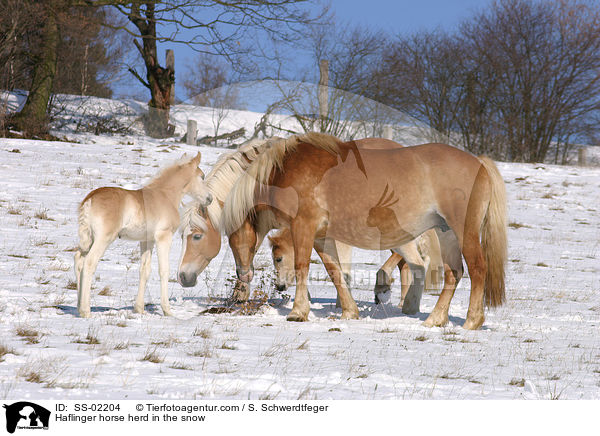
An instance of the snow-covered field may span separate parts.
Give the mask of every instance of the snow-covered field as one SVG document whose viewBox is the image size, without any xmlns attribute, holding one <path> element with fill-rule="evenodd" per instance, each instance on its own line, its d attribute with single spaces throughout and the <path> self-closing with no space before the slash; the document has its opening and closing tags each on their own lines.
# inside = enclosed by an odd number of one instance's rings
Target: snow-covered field
<svg viewBox="0 0 600 436">
<path fill-rule="evenodd" d="M 170 291 L 175 318 L 161 316 L 156 257 L 146 296 L 147 314 L 132 314 L 132 304 L 137 291 L 139 256 L 137 243 L 117 240 L 100 261 L 94 286 L 91 319 L 77 318 L 72 259 L 76 242 L 76 210 L 79 201 L 93 188 L 110 185 L 138 188 L 160 168 L 196 148 L 171 140 L 151 140 L 142 136 L 98 136 L 68 132 L 53 132 L 79 143 L 0 139 L 0 399 L 456 399 L 600 399 L 600 169 L 522 164 L 498 164 L 507 185 L 509 204 L 509 253 L 506 306 L 486 313 L 486 322 L 480 331 L 465 331 L 461 327 L 466 315 L 470 285 L 468 278 L 462 280 L 450 308 L 451 324 L 445 328 L 425 328 L 421 324 L 435 304 L 437 295 L 424 295 L 419 315 L 404 316 L 396 306 L 400 294 L 396 283 L 391 303 L 375 307 L 372 292 L 375 272 L 387 254 L 355 250 L 354 291 L 362 319 L 342 322 L 335 307 L 335 291 L 320 263 L 312 263 L 310 290 L 313 299 L 310 322 L 298 324 L 284 321 L 292 302 L 280 307 L 265 307 L 251 315 L 201 313 L 230 294 L 234 275 L 233 260 L 225 239 L 222 252 L 200 277 L 197 287 L 184 289 L 175 280 L 181 240 L 175 237 L 171 254 Z M 266 243 L 254 261 L 257 273 L 252 287 L 271 292 L 272 265 Z M 260 114 L 241 114 L 222 129 L 244 125 L 251 131 Z M 224 149 L 203 147 L 203 167 L 207 172 Z M 200 121 L 201 128 L 210 135 L 210 120 Z"/>
</svg>

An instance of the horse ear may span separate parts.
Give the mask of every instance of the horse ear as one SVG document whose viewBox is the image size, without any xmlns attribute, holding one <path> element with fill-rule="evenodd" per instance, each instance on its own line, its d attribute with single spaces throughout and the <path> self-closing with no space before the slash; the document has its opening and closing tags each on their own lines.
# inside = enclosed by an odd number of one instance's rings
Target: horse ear
<svg viewBox="0 0 600 436">
<path fill-rule="evenodd" d="M 194 159 L 194 160 L 196 163 L 197 166 L 200 162 L 201 160 L 201 152 L 198 152 L 195 158 Z"/>
<path fill-rule="evenodd" d="M 271 246 L 273 246 L 275 242 L 274 238 L 271 236 L 267 236 Z"/>
</svg>

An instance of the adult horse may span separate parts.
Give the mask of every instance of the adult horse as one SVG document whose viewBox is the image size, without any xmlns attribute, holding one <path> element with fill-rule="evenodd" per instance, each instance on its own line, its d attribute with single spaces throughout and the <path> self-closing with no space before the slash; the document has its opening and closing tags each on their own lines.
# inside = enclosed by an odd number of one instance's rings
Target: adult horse
<svg viewBox="0 0 600 436">
<path fill-rule="evenodd" d="M 506 226 L 506 195 L 503 181 L 493 161 L 486 157 L 477 157 L 448 145 L 432 144 L 389 150 L 359 150 L 355 141 L 345 142 L 326 134 L 311 133 L 276 142 L 258 156 L 232 188 L 225 203 L 222 218 L 235 259 L 238 278 L 247 283 L 252 277 L 252 261 L 256 242 L 272 228 L 289 227 L 293 237 L 296 277 L 296 294 L 292 310 L 288 317 L 289 321 L 307 321 L 309 310 L 307 279 L 310 255 L 314 245 L 337 289 L 342 307 L 342 319 L 358 318 L 358 309 L 343 280 L 334 241 L 372 250 L 392 249 L 405 259 L 413 273 L 422 274 L 424 266 L 414 244 L 406 244 L 431 228 L 453 231 L 470 273 L 471 285 L 470 301 L 464 328 L 477 329 L 484 323 L 484 304 L 490 307 L 501 305 L 505 298 L 504 272 L 507 253 Z M 448 286 L 458 274 L 449 264 L 444 276 L 447 282 L 433 311 L 425 322 L 429 325 L 443 325 L 456 286 Z M 412 307 L 418 307 L 422 286 L 411 286 L 405 300 Z"/>
<path fill-rule="evenodd" d="M 185 287 L 190 287 L 196 284 L 198 274 L 202 272 L 214 257 L 219 253 L 221 246 L 220 227 L 221 215 L 224 202 L 229 192 L 238 178 L 242 176 L 253 161 L 261 152 L 282 139 L 275 137 L 268 140 L 254 140 L 244 145 L 234 152 L 223 154 L 206 177 L 205 184 L 215 199 L 207 209 L 196 203 L 190 204 L 183 214 L 181 223 L 182 249 L 177 277 L 180 284 Z M 394 253 L 378 271 L 375 289 L 375 299 L 377 303 L 391 288 L 391 276 L 393 268 L 399 266 L 404 285 L 410 282 L 411 276 L 402 257 Z M 426 281 L 432 288 L 438 286 L 440 275 L 437 267 L 441 264 L 440 248 L 438 238 L 432 230 L 425 235 L 425 242 L 419 248 L 424 256 L 431 258 L 432 267 L 426 273 Z M 359 149 L 381 149 L 402 148 L 401 144 L 385 139 L 368 138 L 356 141 Z M 352 247 L 336 241 L 336 247 L 341 260 L 341 265 L 346 283 L 349 282 Z M 246 301 L 249 296 L 249 288 L 246 282 L 237 282 L 231 299 L 236 302 Z M 453 256 L 462 274 L 462 262 L 459 248 L 455 245 L 447 247 L 448 258 L 454 250 Z M 281 263 L 274 258 L 274 265 L 277 273 L 281 271 Z M 292 249 L 291 238 L 284 240 L 286 250 Z M 414 313 L 419 309 L 405 307 L 405 312 Z M 256 241 L 255 251 L 262 244 L 262 237 Z M 409 286 L 403 285 L 402 302 Z M 292 251 L 291 261 L 293 271 L 293 251 Z M 292 284 L 290 279 L 286 284 Z"/>
</svg>

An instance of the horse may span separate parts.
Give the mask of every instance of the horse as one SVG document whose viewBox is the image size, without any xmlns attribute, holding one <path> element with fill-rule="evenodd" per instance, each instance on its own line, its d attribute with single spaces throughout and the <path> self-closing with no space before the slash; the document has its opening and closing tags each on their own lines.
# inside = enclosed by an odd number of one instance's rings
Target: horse
<svg viewBox="0 0 600 436">
<path fill-rule="evenodd" d="M 221 229 L 220 225 L 222 208 L 226 198 L 231 188 L 264 147 L 269 147 L 269 141 L 255 139 L 248 142 L 235 151 L 221 155 L 205 179 L 204 184 L 207 190 L 212 196 L 214 200 L 206 207 L 199 202 L 195 201 L 186 206 L 181 218 L 180 227 L 182 242 L 182 248 L 177 276 L 178 283 L 184 287 L 195 287 L 198 275 L 203 271 L 213 258 L 217 256 L 221 248 Z M 248 294 L 239 295 L 239 300 L 244 301 L 248 299 L 249 290 L 239 290 Z"/>
<path fill-rule="evenodd" d="M 295 274 L 293 244 L 290 229 L 285 228 L 277 231 L 274 235 L 267 236 L 271 250 L 272 259 L 275 270 L 275 286 L 278 291 L 282 292 L 292 285 Z M 416 239 L 417 247 L 425 265 L 425 280 L 424 289 L 431 292 L 438 291 L 441 280 L 440 267 L 443 268 L 440 244 L 437 234 L 431 229 L 424 233 Z M 392 271 L 397 265 L 401 276 L 401 299 L 398 307 L 402 306 L 412 280 L 409 267 L 401 256 L 393 252 L 392 254 L 376 273 L 375 296 L 375 304 L 383 303 L 388 300 L 391 289 L 391 277 Z M 342 243 L 336 242 L 336 247 L 344 280 L 348 286 L 351 282 L 351 253 L 352 247 Z"/>
<path fill-rule="evenodd" d="M 144 294 L 151 267 L 151 255 L 155 243 L 157 247 L 161 288 L 161 308 L 165 316 L 171 315 L 168 293 L 169 254 L 173 235 L 179 225 L 180 220 L 178 208 L 183 196 L 189 194 L 198 198 L 206 208 L 212 200 L 210 193 L 206 191 L 203 182 L 204 174 L 198 166 L 202 155 L 198 153 L 195 157 L 190 158 L 185 155 L 174 164 L 164 169 L 145 186 L 137 190 L 129 190 L 118 187 L 102 187 L 89 192 L 78 207 L 78 225 L 79 245 L 74 257 L 74 266 L 77 284 L 78 298 L 77 306 L 79 315 L 85 318 L 90 317 L 90 293 L 91 283 L 98 263 L 107 248 L 117 237 L 140 242 L 141 259 L 139 288 L 133 312 L 144 313 Z"/>
<path fill-rule="evenodd" d="M 220 219 L 223 203 L 233 184 L 245 171 L 250 164 L 264 148 L 268 148 L 270 143 L 282 139 L 275 137 L 268 140 L 253 140 L 234 152 L 222 155 L 206 178 L 205 183 L 210 192 L 218 199 L 207 209 L 193 203 L 187 207 L 182 217 L 181 229 L 182 237 L 182 250 L 178 272 L 178 282 L 185 287 L 195 286 L 198 276 L 219 252 L 221 247 L 220 227 Z M 382 266 L 377 275 L 377 282 L 374 290 L 376 303 L 391 289 L 391 278 L 392 270 L 397 264 L 401 271 L 404 283 L 410 282 L 411 278 L 406 264 L 399 255 L 393 253 L 389 260 Z M 442 264 L 439 253 L 439 243 L 434 235 L 427 239 L 426 250 L 432 258 L 432 263 L 437 268 L 430 268 L 427 272 L 428 289 L 432 289 L 439 284 L 440 275 L 437 266 Z M 402 148 L 400 144 L 386 139 L 376 140 L 368 138 L 357 141 L 358 148 L 373 149 Z M 342 260 L 341 264 L 346 282 L 350 283 L 351 246 L 336 242 L 337 250 Z M 246 283 L 237 281 L 232 298 L 232 302 L 243 302 L 249 298 L 249 288 Z M 278 287 L 282 291 L 290 281 L 281 281 L 282 274 L 277 274 Z M 280 267 L 276 259 L 281 256 L 274 256 L 274 265 L 277 273 Z M 403 288 L 402 301 L 408 289 L 408 285 Z M 256 251 L 263 239 L 259 239 L 255 247 Z"/>
<path fill-rule="evenodd" d="M 338 291 L 342 308 L 342 319 L 358 319 L 358 309 L 343 280 L 334 241 L 372 250 L 392 249 L 404 258 L 414 276 L 423 276 L 424 264 L 414 244 L 406 244 L 431 228 L 437 228 L 443 234 L 452 232 L 468 267 L 471 283 L 470 301 L 464 329 L 479 329 L 484 321 L 484 306 L 495 307 L 505 302 L 505 267 L 507 255 L 506 196 L 504 182 L 494 162 L 485 156 L 477 157 L 449 145 L 433 143 L 404 148 L 368 150 L 360 150 L 354 141 L 344 142 L 332 136 L 312 132 L 278 141 L 258 156 L 232 188 L 224 204 L 222 220 L 236 263 L 238 280 L 249 282 L 252 278 L 253 247 L 272 228 L 290 227 L 294 247 L 294 266 L 296 274 L 296 294 L 288 321 L 306 321 L 310 310 L 307 287 L 307 278 L 311 250 L 315 247 Z M 447 323 L 449 305 L 454 293 L 459 273 L 454 265 L 445 264 L 445 285 L 435 306 L 424 324 L 439 327 Z M 403 305 L 418 310 L 423 284 L 412 283 L 408 291 Z"/>
</svg>

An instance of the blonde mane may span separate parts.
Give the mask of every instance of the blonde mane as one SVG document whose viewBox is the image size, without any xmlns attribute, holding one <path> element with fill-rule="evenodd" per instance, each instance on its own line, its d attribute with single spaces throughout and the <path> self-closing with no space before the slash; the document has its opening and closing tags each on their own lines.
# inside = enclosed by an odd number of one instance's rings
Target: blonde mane
<svg viewBox="0 0 600 436">
<path fill-rule="evenodd" d="M 254 139 L 244 144 L 238 149 L 230 153 L 225 153 L 220 156 L 205 179 L 205 185 L 209 191 L 213 196 L 213 202 L 206 208 L 207 212 L 208 218 L 215 229 L 220 229 L 222 208 L 229 192 L 239 177 L 245 172 L 248 167 L 256 158 L 268 142 L 267 140 Z M 181 220 L 180 229 L 191 228 L 198 228 L 204 231 L 208 230 L 207 229 L 206 219 L 198 213 L 199 209 L 199 202 L 193 202 L 186 206 L 181 216 Z"/>
<path fill-rule="evenodd" d="M 183 156 L 174 162 L 162 168 L 144 187 L 155 187 L 163 183 L 170 178 L 177 172 L 181 169 L 181 167 L 190 163 L 194 158 L 195 160 L 196 155 L 189 156 L 185 153 Z"/>
<path fill-rule="evenodd" d="M 302 135 L 295 135 L 285 139 L 279 138 L 273 138 L 266 142 L 260 153 L 248 167 L 241 177 L 237 179 L 230 190 L 225 202 L 222 213 L 220 226 L 229 234 L 239 228 L 248 215 L 254 209 L 254 198 L 257 185 L 261 187 L 265 186 L 274 169 L 281 169 L 284 158 L 290 153 L 296 150 L 298 144 L 303 143 L 309 144 L 333 154 L 339 154 L 339 145 L 343 142 L 334 136 L 315 132 L 310 132 Z"/>
</svg>

